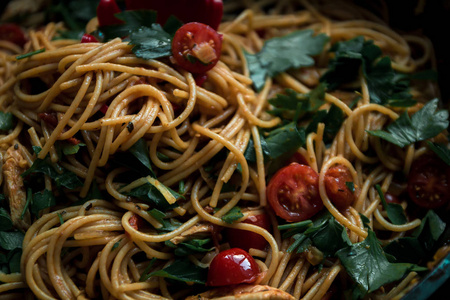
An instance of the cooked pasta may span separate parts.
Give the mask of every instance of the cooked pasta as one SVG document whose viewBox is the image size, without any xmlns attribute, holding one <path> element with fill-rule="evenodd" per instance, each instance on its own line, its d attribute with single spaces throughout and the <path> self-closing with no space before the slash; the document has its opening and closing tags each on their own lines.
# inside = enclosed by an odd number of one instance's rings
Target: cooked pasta
<svg viewBox="0 0 450 300">
<path fill-rule="evenodd" d="M 431 218 L 445 228 L 446 204 L 439 204 L 443 212 L 419 208 L 407 195 L 415 163 L 433 155 L 433 160 L 440 159 L 432 149 L 448 150 L 448 114 L 439 110 L 427 120 L 413 118 L 435 112 L 439 93 L 435 82 L 411 79 L 410 98 L 392 94 L 398 86 L 379 87 L 389 100 L 376 100 L 373 80 L 382 80 L 363 66 L 356 68 L 357 76 L 333 88 L 325 79 L 339 55 L 338 43 L 359 41 L 380 50 L 380 57 L 373 60 L 374 66 L 388 57 L 389 74 L 408 74 L 436 68 L 432 44 L 427 38 L 398 34 L 368 10 L 343 2 L 271 1 L 225 1 L 223 21 L 217 31 L 222 35 L 221 56 L 216 65 L 206 73 L 204 82 L 199 82 L 200 75 L 186 71 L 172 56 L 150 59 L 139 57 L 126 36 L 85 43 L 61 37 L 65 24 L 51 22 L 42 27 L 27 29 L 28 41 L 23 48 L 7 41 L 0 41 L 0 104 L 5 121 L 0 136 L 2 203 L 2 217 L 12 224 L 3 228 L 1 239 L 19 239 L 19 246 L 2 246 L 4 259 L 20 255 L 20 266 L 10 266 L 0 272 L 0 299 L 16 299 L 20 293 L 31 299 L 205 299 L 238 294 L 279 299 L 325 299 L 345 292 L 370 299 L 400 299 L 420 278 L 425 270 L 416 264 L 427 262 L 396 259 L 410 266 L 401 269 L 382 252 L 381 244 L 390 256 L 403 237 L 421 235 Z M 263 247 L 246 249 L 257 264 L 258 276 L 239 285 L 216 287 L 206 275 L 213 259 L 220 252 L 234 247 L 230 232 L 241 239 L 250 239 L 248 231 L 263 238 Z M 297 32 L 307 33 L 296 47 L 300 53 L 314 38 L 323 39 L 323 49 L 309 58 L 313 62 L 300 64 L 255 79 L 255 72 L 275 61 L 262 62 L 257 66 L 251 64 L 274 38 L 283 38 Z M 384 137 L 398 120 L 411 123 L 434 121 L 441 121 L 435 134 L 401 145 Z M 295 167 L 315 175 L 292 175 L 310 180 L 317 175 L 316 184 L 291 183 L 287 170 L 293 160 Z M 442 192 L 436 191 L 436 201 L 448 201 L 448 165 L 440 160 Z M 367 263 L 368 283 L 356 280 L 354 264 Z M 253 216 L 266 215 L 270 226 L 266 229 L 249 221 Z M 94 18 L 84 30 L 95 35 L 100 27 Z M 336 197 L 344 189 L 351 202 L 343 205 Z M 381 261 L 380 270 L 370 265 L 371 259 Z M 309 198 L 320 199 L 318 204 L 305 204 Z M 407 100 L 409 104 L 397 105 L 392 100 Z M 289 199 L 303 193 L 298 203 Z M 305 217 L 292 218 L 292 210 Z M 400 273 L 390 281 L 391 275 L 383 272 Z M 333 191 L 333 184 L 344 184 Z"/>
</svg>

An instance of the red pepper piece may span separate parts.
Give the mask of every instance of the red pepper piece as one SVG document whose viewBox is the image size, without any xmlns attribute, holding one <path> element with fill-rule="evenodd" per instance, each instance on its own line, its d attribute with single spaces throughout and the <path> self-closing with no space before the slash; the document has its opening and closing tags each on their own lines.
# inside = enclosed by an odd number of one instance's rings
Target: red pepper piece
<svg viewBox="0 0 450 300">
<path fill-rule="evenodd" d="M 84 34 L 81 39 L 81 43 L 95 43 L 99 42 L 95 36 L 88 34 Z"/>
<path fill-rule="evenodd" d="M 106 114 L 107 110 L 108 110 L 109 106 L 105 104 L 103 104 L 100 108 L 100 112 L 103 112 L 101 113 Z"/>
<path fill-rule="evenodd" d="M 218 29 L 223 15 L 223 4 L 222 0 L 173 0 L 169 1 L 155 0 L 149 0 L 145 1 L 141 0 L 125 0 L 127 10 L 131 10 L 148 9 L 157 11 L 158 15 L 157 23 L 164 24 L 172 14 L 185 23 L 194 22 L 198 22 L 206 24 L 216 30 Z"/>
<path fill-rule="evenodd" d="M 98 5 L 97 8 L 97 15 L 98 21 L 100 26 L 104 26 L 121 24 L 124 22 L 114 16 L 117 13 L 121 12 L 121 11 L 115 0 L 101 0 Z"/>
</svg>

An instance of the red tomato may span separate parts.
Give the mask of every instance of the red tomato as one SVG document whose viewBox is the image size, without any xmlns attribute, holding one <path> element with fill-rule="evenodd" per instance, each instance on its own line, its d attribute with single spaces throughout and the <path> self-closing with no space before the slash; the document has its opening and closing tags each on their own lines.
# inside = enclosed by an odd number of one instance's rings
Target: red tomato
<svg viewBox="0 0 450 300">
<path fill-rule="evenodd" d="M 20 27 L 18 25 L 9 23 L 5 23 L 5 24 L 0 25 L 0 40 L 5 40 L 13 43 L 19 46 L 23 47 L 23 46 L 27 41 L 27 40 L 24 33 Z"/>
<path fill-rule="evenodd" d="M 115 0 L 100 0 L 100 1 L 96 9 L 99 26 L 104 26 L 115 25 L 123 23 L 124 22 L 114 16 L 114 14 L 121 12 L 121 11 Z"/>
<path fill-rule="evenodd" d="M 252 256 L 251 256 L 245 251 L 239 248 L 233 248 L 221 252 L 215 256 L 210 265 L 206 284 L 209 286 L 223 286 L 244 283 L 251 283 L 255 281 L 259 273 L 259 268 Z"/>
<path fill-rule="evenodd" d="M 420 157 L 412 164 L 410 172 L 408 176 L 408 184 L 407 189 L 410 197 L 418 206 L 429 209 L 432 209 L 444 206 L 450 199 L 450 187 L 449 183 L 450 179 L 450 167 L 437 157 L 429 155 L 425 155 Z"/>
<path fill-rule="evenodd" d="M 355 198 L 354 194 L 347 186 L 346 182 L 354 182 L 350 172 L 347 167 L 341 165 L 337 165 L 328 169 L 324 178 L 324 181 L 327 194 L 331 201 L 336 207 L 341 208 L 346 208 L 352 204 Z"/>
<path fill-rule="evenodd" d="M 143 221 L 138 215 L 134 214 L 130 217 L 129 222 L 130 225 L 133 229 L 138 230 L 140 229 L 138 228 L 143 226 Z"/>
<path fill-rule="evenodd" d="M 182 68 L 192 73 L 204 73 L 214 67 L 220 58 L 222 41 L 222 36 L 209 26 L 201 23 L 194 22 L 192 23 L 188 23 L 179 28 L 175 34 L 172 43 L 172 53 L 175 60 Z"/>
<path fill-rule="evenodd" d="M 227 228 L 225 232 L 226 237 L 231 247 L 236 248 L 240 248 L 248 252 L 250 248 L 264 250 L 268 243 L 265 238 L 258 234 L 250 231 L 230 228 Z M 263 213 L 255 215 L 249 215 L 242 223 L 246 223 L 259 226 L 269 231 L 271 227 L 271 224 L 269 218 L 266 213 Z"/>
<path fill-rule="evenodd" d="M 392 194 L 388 192 L 387 191 L 384 195 L 385 199 L 387 203 L 400 204 L 401 204 L 401 202 L 399 198 L 393 194 Z"/>
<path fill-rule="evenodd" d="M 295 162 L 296 163 L 307 165 L 309 165 L 308 161 L 306 159 L 303 155 L 298 152 L 295 152 L 289 160 L 289 163 Z"/>
<path fill-rule="evenodd" d="M 81 43 L 91 43 L 98 42 L 97 38 L 95 36 L 88 34 L 84 34 L 81 39 Z"/>
<path fill-rule="evenodd" d="M 318 174 L 310 167 L 305 165 L 294 163 L 291 164 L 279 170 L 271 179 L 267 187 L 267 197 L 269 203 L 277 215 L 289 222 L 299 222 L 310 218 L 322 209 L 323 203 L 320 197 L 318 189 Z"/>
<path fill-rule="evenodd" d="M 192 22 L 198 22 L 206 24 L 217 30 L 221 21 L 223 13 L 223 4 L 222 0 L 173 0 L 169 1 L 155 0 L 125 0 L 127 10 L 149 9 L 157 11 L 157 21 L 161 24 L 165 24 L 169 16 L 173 15 L 185 23 Z"/>
</svg>

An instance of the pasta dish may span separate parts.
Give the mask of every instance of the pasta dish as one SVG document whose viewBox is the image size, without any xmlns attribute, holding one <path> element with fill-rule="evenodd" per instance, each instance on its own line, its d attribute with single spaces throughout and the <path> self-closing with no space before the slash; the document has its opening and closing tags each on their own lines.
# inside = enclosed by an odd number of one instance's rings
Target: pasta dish
<svg viewBox="0 0 450 300">
<path fill-rule="evenodd" d="M 450 152 L 448 134 L 448 111 L 442 105 L 436 79 L 436 62 L 432 43 L 422 35 L 400 34 L 389 27 L 381 15 L 347 1 L 183 1 L 79 1 L 80 13 L 58 4 L 59 12 L 69 18 L 64 22 L 48 20 L 36 27 L 9 23 L 0 24 L 0 264 L 0 299 L 165 299 L 401 299 L 450 249 L 438 243 L 446 228 L 450 195 Z"/>
</svg>

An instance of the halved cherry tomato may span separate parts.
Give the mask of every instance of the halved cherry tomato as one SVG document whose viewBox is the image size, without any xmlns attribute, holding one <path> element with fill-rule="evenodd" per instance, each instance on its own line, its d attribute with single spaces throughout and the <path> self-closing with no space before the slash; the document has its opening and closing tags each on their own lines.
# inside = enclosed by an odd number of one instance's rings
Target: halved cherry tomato
<svg viewBox="0 0 450 300">
<path fill-rule="evenodd" d="M 307 165 L 309 165 L 308 162 L 304 156 L 298 152 L 295 152 L 291 157 L 289 160 L 289 163 L 295 162 L 296 163 Z"/>
<path fill-rule="evenodd" d="M 121 10 L 117 4 L 115 0 L 100 0 L 100 1 L 96 9 L 99 26 L 105 26 L 121 24 L 124 22 L 114 16 L 117 13 L 121 12 Z"/>
<path fill-rule="evenodd" d="M 209 26 L 205 24 L 194 22 L 183 25 L 177 30 L 172 42 L 172 53 L 176 63 L 186 70 L 192 73 L 204 73 L 214 67 L 220 58 L 222 42 L 222 36 Z"/>
<path fill-rule="evenodd" d="M 94 43 L 98 42 L 97 38 L 95 36 L 88 34 L 84 34 L 81 39 L 81 43 Z"/>
<path fill-rule="evenodd" d="M 217 30 L 221 21 L 223 13 L 223 4 L 222 0 L 173 0 L 169 1 L 155 0 L 125 0 L 127 10 L 149 9 L 157 11 L 157 22 L 164 25 L 169 17 L 173 15 L 185 23 L 192 22 L 198 22 L 206 24 Z"/>
<path fill-rule="evenodd" d="M 318 174 L 311 167 L 296 163 L 291 164 L 279 170 L 271 179 L 267 187 L 267 197 L 269 203 L 277 215 L 289 222 L 299 222 L 310 218 L 322 209 L 323 203 L 320 197 L 318 189 Z"/>
<path fill-rule="evenodd" d="M 336 207 L 341 208 L 346 208 L 352 204 L 355 198 L 354 194 L 349 188 L 346 183 L 349 182 L 354 182 L 350 172 L 347 167 L 341 165 L 337 165 L 329 168 L 326 172 L 324 179 L 325 186 L 327 194 L 331 201 Z"/>
<path fill-rule="evenodd" d="M 248 252 L 250 248 L 264 250 L 268 243 L 265 238 L 258 234 L 250 231 L 231 228 L 227 228 L 225 232 L 226 238 L 232 248 L 240 248 Z M 261 214 L 249 215 L 242 223 L 246 223 L 259 226 L 269 231 L 271 227 L 271 224 L 269 218 L 266 213 L 259 213 Z"/>
<path fill-rule="evenodd" d="M 418 206 L 429 209 L 432 209 L 444 206 L 450 199 L 450 167 L 435 156 L 429 155 L 423 155 L 413 162 L 408 178 L 408 184 L 407 189 L 410 197 Z"/>
<path fill-rule="evenodd" d="M 0 40 L 5 40 L 13 43 L 19 46 L 23 47 L 23 46 L 27 41 L 27 40 L 23 31 L 18 25 L 9 23 L 5 23 L 5 24 L 0 25 Z"/>
<path fill-rule="evenodd" d="M 206 284 L 209 286 L 223 286 L 244 283 L 251 283 L 256 280 L 260 271 L 258 266 L 254 259 L 245 251 L 239 248 L 232 248 L 221 252 L 215 256 L 210 265 Z"/>
</svg>

